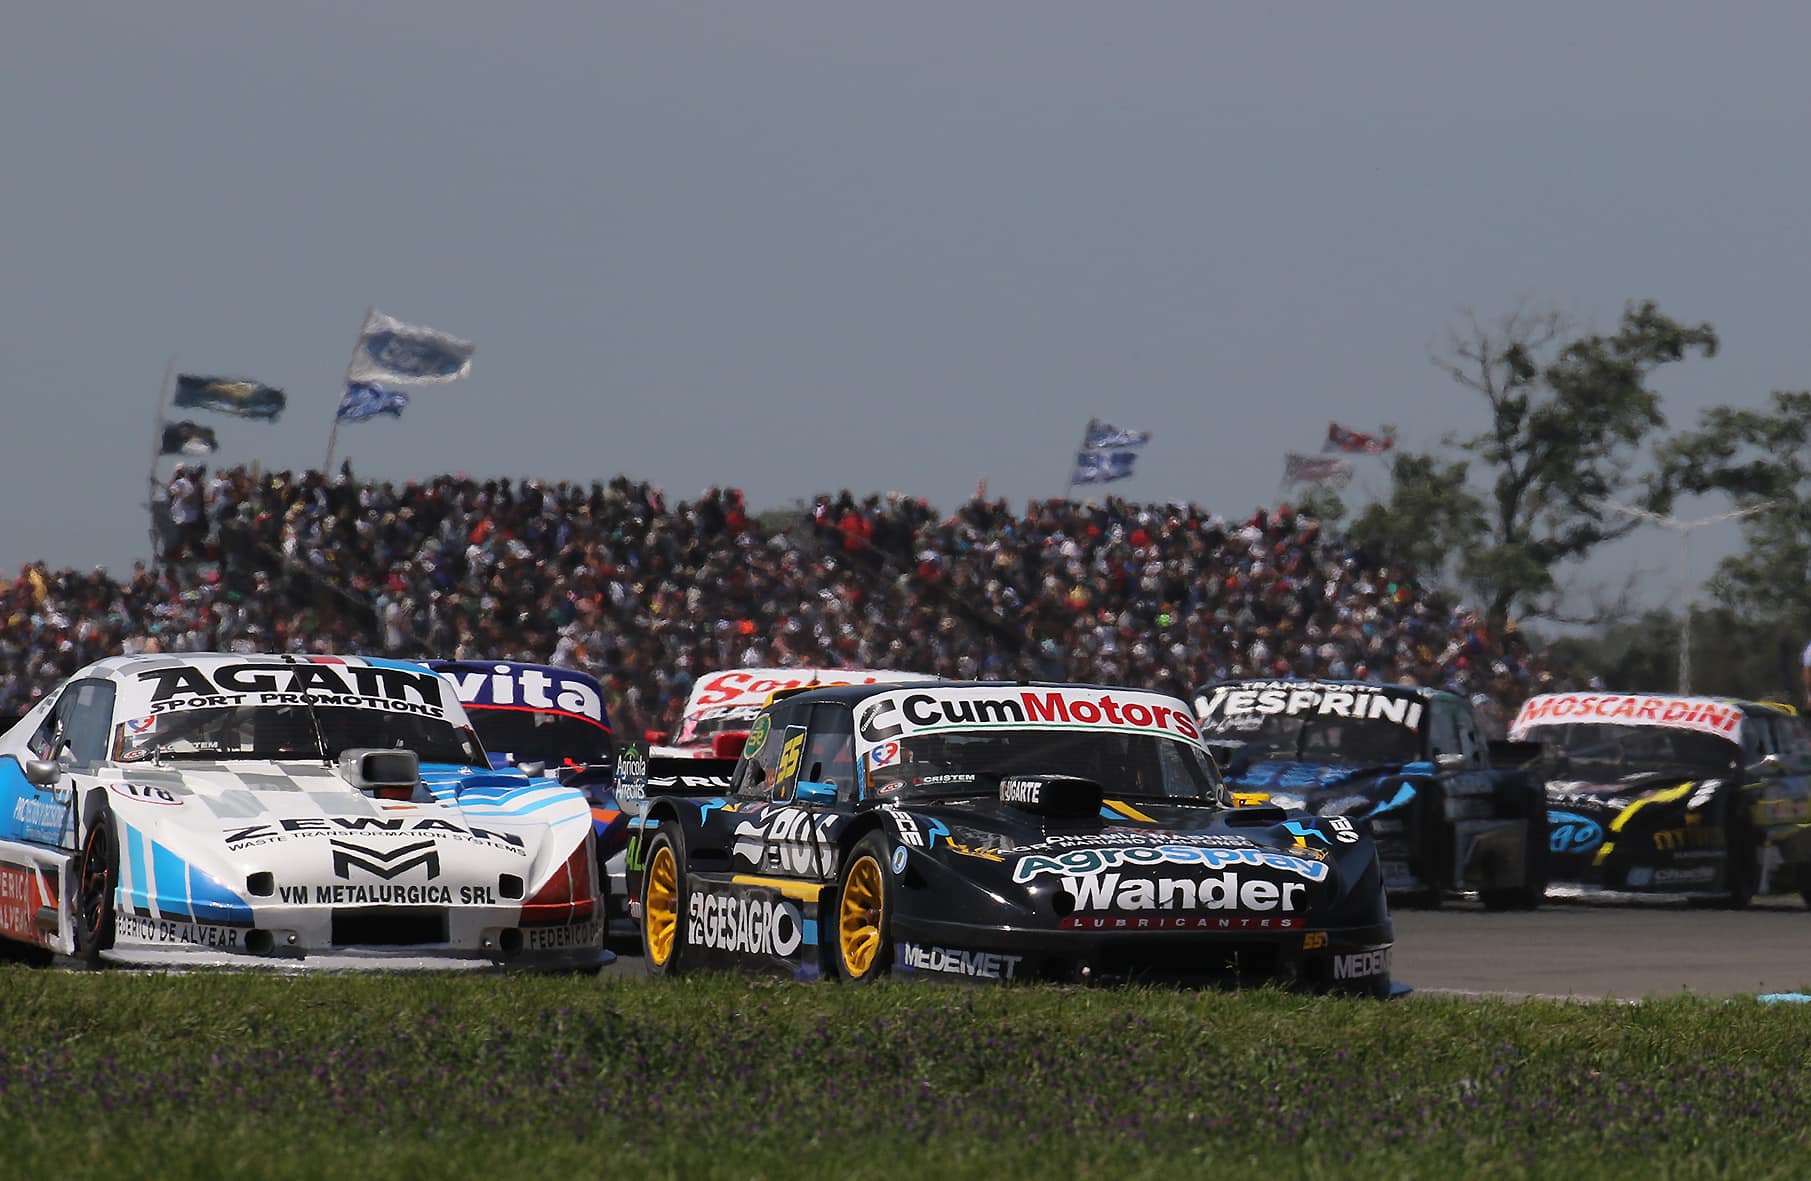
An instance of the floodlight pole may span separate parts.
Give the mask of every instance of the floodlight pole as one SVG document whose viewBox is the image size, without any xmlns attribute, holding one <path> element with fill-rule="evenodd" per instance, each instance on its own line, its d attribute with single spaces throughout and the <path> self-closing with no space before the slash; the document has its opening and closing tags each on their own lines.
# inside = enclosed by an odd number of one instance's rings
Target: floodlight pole
<svg viewBox="0 0 1811 1181">
<path fill-rule="evenodd" d="M 1777 502 L 1770 500 L 1745 508 L 1688 521 L 1623 504 L 1607 498 L 1601 498 L 1598 502 L 1601 506 L 1629 517 L 1678 532 L 1681 540 L 1679 573 L 1680 580 L 1681 622 L 1679 657 L 1679 694 L 1690 694 L 1691 662 L 1692 597 L 1690 577 L 1689 541 L 1691 532 L 1701 527 L 1747 517 L 1772 507 Z"/>
</svg>

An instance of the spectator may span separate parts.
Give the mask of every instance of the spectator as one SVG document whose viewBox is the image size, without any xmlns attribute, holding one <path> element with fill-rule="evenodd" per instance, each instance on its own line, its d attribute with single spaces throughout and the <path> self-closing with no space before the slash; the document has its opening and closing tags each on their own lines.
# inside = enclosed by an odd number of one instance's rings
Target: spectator
<svg viewBox="0 0 1811 1181">
<path fill-rule="evenodd" d="M 1001 500 L 972 499 L 947 517 L 905 495 L 826 495 L 772 533 L 754 523 L 739 489 L 708 488 L 696 502 L 669 505 L 656 487 L 622 478 L 587 484 L 438 477 L 422 483 L 359 482 L 351 475 L 180 468 L 166 485 L 170 525 L 159 569 L 137 566 L 126 580 L 28 565 L 0 593 L 0 709 L 22 710 L 68 672 L 109 653 L 224 649 L 543 660 L 587 669 L 605 685 L 619 733 L 671 728 L 694 677 L 712 669 L 749 664 L 884 666 L 965 678 L 1036 677 L 1140 685 L 1183 695 L 1211 679 L 1243 675 L 1345 677 L 1431 684 L 1497 703 L 1491 717 L 1538 689 L 1543 672 L 1512 627 L 1495 636 L 1476 612 L 1445 600 L 1404 567 L 1381 567 L 1313 519 L 1281 506 L 1233 523 L 1191 505 L 1033 501 L 1019 514 Z"/>
</svg>

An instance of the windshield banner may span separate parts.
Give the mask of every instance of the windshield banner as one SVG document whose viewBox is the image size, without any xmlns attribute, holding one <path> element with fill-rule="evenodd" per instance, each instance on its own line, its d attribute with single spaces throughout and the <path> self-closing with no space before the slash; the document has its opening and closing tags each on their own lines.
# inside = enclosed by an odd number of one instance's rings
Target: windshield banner
<svg viewBox="0 0 1811 1181">
<path fill-rule="evenodd" d="M 861 754 L 902 737 L 935 732 L 1050 729 L 1061 730 L 1094 729 L 1168 737 L 1200 745 L 1199 731 L 1185 706 L 1174 698 L 1136 690 L 1002 685 L 996 686 L 885 691 L 863 701 L 857 709 L 857 747 Z"/>
<path fill-rule="evenodd" d="M 1216 686 L 1196 699 L 1197 714 L 1209 734 L 1254 729 L 1263 718 L 1281 715 L 1293 717 L 1315 716 L 1388 721 L 1412 730 L 1418 729 L 1424 706 L 1418 694 L 1391 686 L 1350 683 L 1332 683 L 1305 681 L 1247 682 Z"/>
<path fill-rule="evenodd" d="M 565 713 L 604 726 L 605 720 L 601 690 L 595 679 L 581 672 L 526 664 L 498 662 L 488 668 L 464 666 L 438 669 L 440 675 L 452 684 L 461 702 L 468 707 L 539 710 Z"/>
<path fill-rule="evenodd" d="M 371 665 L 353 658 L 319 657 L 296 663 L 259 659 L 200 659 L 137 672 L 135 680 L 121 680 L 114 715 L 122 721 L 192 709 L 298 705 L 349 706 L 444 719 L 450 716 L 464 723 L 448 682 L 426 669 Z"/>
<path fill-rule="evenodd" d="M 1582 724 L 1659 727 L 1694 731 L 1740 742 L 1741 706 L 1714 699 L 1651 694 L 1563 693 L 1539 695 L 1523 704 L 1509 731 L 1509 738 L 1520 741 L 1533 729 L 1549 726 Z"/>
<path fill-rule="evenodd" d="M 709 673 L 697 680 L 685 706 L 676 742 L 683 743 L 691 741 L 700 722 L 717 718 L 741 716 L 752 719 L 773 693 L 785 690 L 832 686 L 936 680 L 924 674 L 864 669 L 797 668 L 747 668 Z"/>
</svg>

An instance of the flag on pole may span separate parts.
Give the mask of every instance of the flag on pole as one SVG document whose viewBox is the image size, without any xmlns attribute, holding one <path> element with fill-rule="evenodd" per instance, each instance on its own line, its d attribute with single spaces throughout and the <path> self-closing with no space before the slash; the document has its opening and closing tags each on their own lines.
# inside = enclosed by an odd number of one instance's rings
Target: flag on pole
<svg viewBox="0 0 1811 1181">
<path fill-rule="evenodd" d="M 1151 433 L 1147 431 L 1125 430 L 1097 419 L 1090 419 L 1083 443 L 1083 449 L 1090 450 L 1136 447 L 1144 445 L 1150 441 Z"/>
<path fill-rule="evenodd" d="M 163 424 L 159 455 L 173 455 L 202 456 L 209 455 L 218 450 L 219 445 L 215 430 L 187 420 Z"/>
<path fill-rule="evenodd" d="M 378 382 L 429 383 L 453 381 L 469 374 L 475 344 L 423 326 L 406 324 L 373 309 L 362 327 L 347 374 L 347 381 L 358 383 Z"/>
<path fill-rule="evenodd" d="M 1351 460 L 1333 456 L 1286 453 L 1283 480 L 1285 486 L 1298 483 L 1322 483 L 1341 488 L 1350 481 L 1355 473 Z"/>
<path fill-rule="evenodd" d="M 184 374 L 177 377 L 173 402 L 177 407 L 212 410 L 240 417 L 270 421 L 275 421 L 286 406 L 286 396 L 283 391 L 249 379 L 234 379 Z"/>
<path fill-rule="evenodd" d="M 1371 435 L 1349 429 L 1336 422 L 1330 422 L 1327 439 L 1322 451 L 1356 454 L 1382 454 L 1392 449 L 1395 442 L 1394 435 Z"/>
<path fill-rule="evenodd" d="M 1103 483 L 1131 477 L 1138 453 L 1130 450 L 1085 450 L 1078 452 L 1076 464 L 1070 484 Z"/>
<path fill-rule="evenodd" d="M 348 382 L 336 414 L 335 422 L 363 422 L 379 415 L 387 414 L 399 418 L 409 403 L 409 395 L 404 391 L 372 383 Z"/>
</svg>

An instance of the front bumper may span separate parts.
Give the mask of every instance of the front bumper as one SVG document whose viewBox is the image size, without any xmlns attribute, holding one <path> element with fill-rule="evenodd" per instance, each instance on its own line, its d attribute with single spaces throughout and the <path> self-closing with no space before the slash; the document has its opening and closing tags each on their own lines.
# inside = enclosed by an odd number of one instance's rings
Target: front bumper
<svg viewBox="0 0 1811 1181">
<path fill-rule="evenodd" d="M 107 961 L 150 967 L 218 966 L 288 970 L 581 970 L 599 968 L 616 958 L 603 947 L 604 921 L 594 915 L 574 923 L 520 925 L 520 908 L 355 907 L 293 908 L 263 909 L 250 924 L 206 922 L 133 913 L 116 916 L 114 946 L 102 955 Z"/>
<path fill-rule="evenodd" d="M 1035 930 L 1004 928 L 902 915 L 894 921 L 895 969 L 901 973 L 989 979 L 1111 983 L 1156 982 L 1200 985 L 1253 986 L 1270 983 L 1313 991 L 1339 991 L 1381 996 L 1390 994 L 1391 924 L 1336 928 L 1316 927 L 1309 918 L 1248 920 L 1246 926 L 1223 929 L 1140 929 L 1138 920 L 1087 929 Z"/>
</svg>

